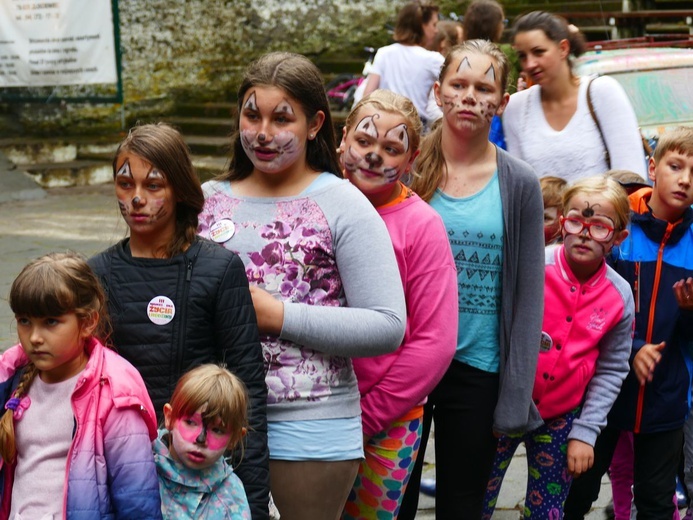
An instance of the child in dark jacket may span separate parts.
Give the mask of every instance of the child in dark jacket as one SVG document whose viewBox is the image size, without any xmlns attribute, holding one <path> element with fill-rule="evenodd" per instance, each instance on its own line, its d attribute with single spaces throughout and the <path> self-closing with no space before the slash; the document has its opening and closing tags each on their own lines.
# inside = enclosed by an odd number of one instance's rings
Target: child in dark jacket
<svg viewBox="0 0 693 520">
<path fill-rule="evenodd" d="M 0 356 L 0 398 L 5 410 L 0 421 L 0 519 L 21 520 L 55 518 L 84 519 L 161 519 L 161 505 L 150 441 L 156 437 L 155 413 L 141 376 L 131 364 L 101 343 L 107 336 L 108 322 L 104 295 L 96 277 L 84 259 L 73 253 L 45 255 L 28 264 L 14 281 L 10 290 L 9 303 L 15 315 L 20 344 L 9 349 Z"/>
<path fill-rule="evenodd" d="M 250 432 L 243 441 L 245 449 L 242 465 L 236 456 L 241 450 L 235 451 L 233 456 L 237 474 L 244 483 L 254 520 L 266 520 L 269 516 L 269 456 L 267 438 L 265 374 L 256 318 L 242 261 L 238 256 L 211 242 L 196 235 L 198 219 L 204 200 L 199 180 L 192 165 L 188 148 L 179 132 L 166 124 L 147 124 L 133 128 L 119 146 L 113 162 L 115 193 L 122 216 L 129 229 L 129 237 L 91 258 L 89 263 L 101 280 L 113 320 L 113 342 L 119 353 L 134 365 L 142 375 L 158 414 L 170 397 L 180 376 L 195 366 L 206 363 L 224 364 L 242 380 L 248 390 L 250 401 Z"/>
<path fill-rule="evenodd" d="M 595 463 L 591 470 L 573 483 L 565 507 L 565 519 L 582 519 L 598 496 L 601 477 L 607 469 L 621 431 L 632 431 L 634 435 L 634 498 L 639 520 L 671 518 L 675 507 L 671 499 L 675 491 L 675 482 L 683 438 L 683 425 L 690 407 L 692 359 L 687 346 L 693 338 L 693 212 L 690 206 L 693 202 L 693 128 L 680 127 L 662 136 L 653 157 L 649 161 L 649 174 L 655 188 L 643 188 L 630 195 L 632 213 L 629 236 L 613 254 L 613 266 L 632 286 L 636 309 L 636 324 L 631 357 L 631 370 L 609 416 L 607 427 L 598 438 L 595 448 Z"/>
</svg>

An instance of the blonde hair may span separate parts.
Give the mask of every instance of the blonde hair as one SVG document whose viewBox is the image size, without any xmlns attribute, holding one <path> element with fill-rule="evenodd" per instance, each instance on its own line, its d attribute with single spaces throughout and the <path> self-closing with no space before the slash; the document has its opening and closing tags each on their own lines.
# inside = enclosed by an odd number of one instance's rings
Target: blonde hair
<svg viewBox="0 0 693 520">
<path fill-rule="evenodd" d="M 354 107 L 346 118 L 345 125 L 347 132 L 353 129 L 358 122 L 356 121 L 359 111 L 364 107 L 368 105 L 372 105 L 378 109 L 401 116 L 405 120 L 410 147 L 412 153 L 419 149 L 420 141 L 420 136 L 423 126 L 417 110 L 413 103 L 406 97 L 388 90 L 378 89 L 359 101 Z"/>
<path fill-rule="evenodd" d="M 418 174 L 414 175 L 411 187 L 424 201 L 430 201 L 436 190 L 443 182 L 447 176 L 447 167 L 442 148 L 442 134 L 445 124 L 434 125 L 432 130 L 423 140 L 421 146 L 421 152 L 416 162 L 416 169 Z M 501 97 L 506 91 L 508 76 L 510 68 L 508 58 L 495 44 L 485 40 L 468 40 L 459 45 L 454 47 L 446 57 L 439 76 L 439 83 L 443 84 L 446 75 L 452 63 L 459 59 L 463 55 L 467 53 L 474 53 L 488 56 L 495 61 L 501 71 L 496 80 L 499 84 Z"/>
<path fill-rule="evenodd" d="M 12 284 L 9 296 L 10 307 L 16 316 L 39 317 L 56 317 L 74 312 L 81 324 L 95 316 L 99 318 L 93 334 L 105 343 L 108 339 L 110 328 L 104 294 L 98 279 L 82 256 L 73 252 L 48 254 L 34 260 L 25 266 Z M 13 410 L 7 409 L 0 419 L 0 456 L 7 464 L 15 460 L 16 448 Z M 29 363 L 24 369 L 16 389 L 11 397 L 20 399 L 27 394 L 32 383 L 39 371 L 33 363 Z"/>
<path fill-rule="evenodd" d="M 556 207 L 562 212 L 562 196 L 568 184 L 566 180 L 562 178 L 554 176 L 545 176 L 539 179 L 543 200 L 544 208 L 552 207 Z"/>
<path fill-rule="evenodd" d="M 616 213 L 617 222 L 615 222 L 616 230 L 619 231 L 625 229 L 630 219 L 630 209 L 628 197 L 625 191 L 617 181 L 611 178 L 601 175 L 580 179 L 567 188 L 563 194 L 562 204 L 565 209 L 571 199 L 579 193 L 590 195 L 600 195 L 607 199 L 613 206 Z"/>
<path fill-rule="evenodd" d="M 171 419 L 174 423 L 178 418 L 192 415 L 202 407 L 206 405 L 205 410 L 202 414 L 203 421 L 207 421 L 219 418 L 224 428 L 230 428 L 231 434 L 229 448 L 235 447 L 243 439 L 244 429 L 248 427 L 248 395 L 246 387 L 241 380 L 227 369 L 213 364 L 203 364 L 187 372 L 179 379 L 170 401 L 171 409 Z"/>
<path fill-rule="evenodd" d="M 686 155 L 693 156 L 693 127 L 680 126 L 665 132 L 659 139 L 653 155 L 655 162 L 658 162 L 664 155 L 667 151 L 676 151 Z"/>
</svg>

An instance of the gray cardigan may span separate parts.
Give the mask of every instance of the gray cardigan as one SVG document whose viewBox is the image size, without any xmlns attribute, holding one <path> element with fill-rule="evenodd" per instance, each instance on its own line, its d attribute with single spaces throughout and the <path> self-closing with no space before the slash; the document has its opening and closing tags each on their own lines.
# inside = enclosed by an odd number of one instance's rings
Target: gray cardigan
<svg viewBox="0 0 693 520">
<path fill-rule="evenodd" d="M 504 434 L 521 433 L 539 427 L 543 422 L 537 409 L 532 400 L 533 385 L 539 351 L 543 317 L 544 263 L 543 200 L 537 176 L 532 167 L 501 149 L 497 149 L 497 162 L 505 230 L 502 275 L 499 396 L 494 415 L 494 430 Z"/>
</svg>

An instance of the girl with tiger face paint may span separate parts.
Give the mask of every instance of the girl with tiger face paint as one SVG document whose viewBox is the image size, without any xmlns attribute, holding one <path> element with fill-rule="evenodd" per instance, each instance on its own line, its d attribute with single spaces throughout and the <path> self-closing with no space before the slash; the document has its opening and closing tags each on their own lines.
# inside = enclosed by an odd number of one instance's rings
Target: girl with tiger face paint
<svg viewBox="0 0 693 520">
<path fill-rule="evenodd" d="M 377 207 L 392 201 L 400 195 L 405 188 L 399 181 L 402 176 L 409 172 L 418 153 L 418 136 L 411 118 L 400 112 L 385 108 L 379 100 L 384 96 L 383 91 L 377 91 L 352 111 L 343 130 L 343 137 L 340 145 L 341 161 L 345 176 Z"/>
</svg>

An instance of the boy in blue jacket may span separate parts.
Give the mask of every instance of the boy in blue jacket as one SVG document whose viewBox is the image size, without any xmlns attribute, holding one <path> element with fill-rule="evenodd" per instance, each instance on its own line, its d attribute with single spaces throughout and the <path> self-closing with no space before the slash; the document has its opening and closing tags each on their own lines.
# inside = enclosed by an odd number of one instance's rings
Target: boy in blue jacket
<svg viewBox="0 0 693 520">
<path fill-rule="evenodd" d="M 596 441 L 593 467 L 573 482 L 564 508 L 565 520 L 582 519 L 598 496 L 601 479 L 609 465 L 621 430 L 634 432 L 634 500 L 638 513 L 638 520 L 672 518 L 675 506 L 672 502 L 683 439 L 683 426 L 690 407 L 691 383 L 693 364 L 687 345 L 693 338 L 693 183 L 693 128 L 680 127 L 663 135 L 648 166 L 649 176 L 655 187 L 637 190 L 630 197 L 632 211 L 628 238 L 612 254 L 612 266 L 632 285 L 636 314 L 630 371 L 608 418 L 608 424 Z"/>
</svg>

